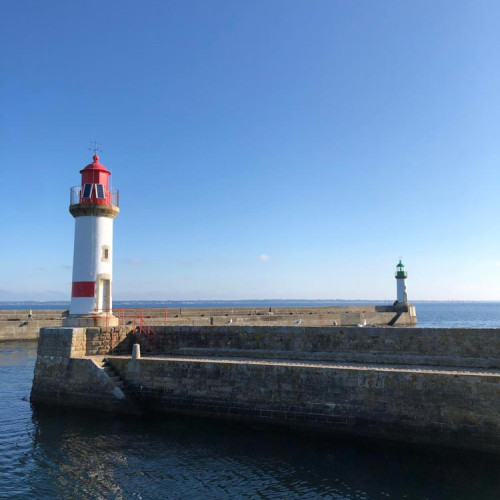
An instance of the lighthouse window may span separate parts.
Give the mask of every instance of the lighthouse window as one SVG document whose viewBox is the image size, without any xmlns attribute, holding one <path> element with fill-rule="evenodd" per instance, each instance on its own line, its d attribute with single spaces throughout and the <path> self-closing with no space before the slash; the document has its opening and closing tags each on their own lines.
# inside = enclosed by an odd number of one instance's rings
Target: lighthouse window
<svg viewBox="0 0 500 500">
<path fill-rule="evenodd" d="M 101 260 L 106 262 L 110 260 L 110 251 L 109 246 L 105 245 L 103 246 L 102 247 L 102 256 Z"/>
<path fill-rule="evenodd" d="M 83 190 L 82 199 L 88 199 L 91 197 L 93 184 L 85 184 Z"/>
<path fill-rule="evenodd" d="M 105 197 L 104 186 L 101 184 L 96 184 L 96 188 L 97 198 L 100 199 L 104 199 Z"/>
</svg>

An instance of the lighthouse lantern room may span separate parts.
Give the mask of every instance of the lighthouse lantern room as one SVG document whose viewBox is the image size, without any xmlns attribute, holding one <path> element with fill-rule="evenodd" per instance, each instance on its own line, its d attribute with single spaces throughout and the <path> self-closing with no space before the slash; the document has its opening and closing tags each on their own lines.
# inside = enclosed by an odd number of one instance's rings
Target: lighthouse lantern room
<svg viewBox="0 0 500 500">
<path fill-rule="evenodd" d="M 89 326 L 110 327 L 118 325 L 118 319 L 112 315 L 112 262 L 113 240 L 113 222 L 119 211 L 119 191 L 110 187 L 110 171 L 99 162 L 99 157 L 94 153 L 93 161 L 81 171 L 81 185 L 71 188 L 69 209 L 75 220 L 75 230 L 71 303 L 69 315 L 64 321 L 64 326 Z"/>
</svg>

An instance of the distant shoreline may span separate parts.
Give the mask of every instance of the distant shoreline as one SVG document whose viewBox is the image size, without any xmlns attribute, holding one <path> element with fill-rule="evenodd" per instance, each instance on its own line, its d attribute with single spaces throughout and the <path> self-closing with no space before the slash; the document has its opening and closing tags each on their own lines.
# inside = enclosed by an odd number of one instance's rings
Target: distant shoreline
<svg viewBox="0 0 500 500">
<path fill-rule="evenodd" d="M 393 300 L 353 300 L 333 299 L 329 300 L 317 299 L 250 299 L 246 300 L 163 300 L 129 300 L 113 301 L 114 309 L 127 308 L 192 308 L 215 307 L 293 307 L 359 305 L 391 305 Z M 0 301 L 0 310 L 22 310 L 26 309 L 41 310 L 65 310 L 70 308 L 70 301 Z M 430 300 L 415 300 L 411 303 L 415 305 L 422 304 L 500 304 L 500 301 L 460 300 L 444 300 L 440 301 Z"/>
</svg>

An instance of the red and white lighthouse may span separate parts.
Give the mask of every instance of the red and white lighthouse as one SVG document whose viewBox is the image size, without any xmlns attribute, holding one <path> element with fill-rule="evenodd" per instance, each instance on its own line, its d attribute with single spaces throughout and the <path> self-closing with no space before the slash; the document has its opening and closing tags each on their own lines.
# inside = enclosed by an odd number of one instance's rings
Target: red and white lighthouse
<svg viewBox="0 0 500 500">
<path fill-rule="evenodd" d="M 119 323 L 112 313 L 113 220 L 119 214 L 119 191 L 111 188 L 109 180 L 111 173 L 106 167 L 99 163 L 99 157 L 94 153 L 93 161 L 82 170 L 81 185 L 71 188 L 69 209 L 75 220 L 75 231 L 71 303 L 69 315 L 64 321 L 65 326 L 115 326 Z"/>
</svg>

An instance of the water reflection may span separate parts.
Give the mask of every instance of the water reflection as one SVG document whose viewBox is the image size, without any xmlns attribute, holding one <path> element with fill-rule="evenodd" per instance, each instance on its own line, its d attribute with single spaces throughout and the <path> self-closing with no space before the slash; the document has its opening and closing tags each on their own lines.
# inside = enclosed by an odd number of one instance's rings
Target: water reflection
<svg viewBox="0 0 500 500">
<path fill-rule="evenodd" d="M 500 484 L 496 458 L 482 455 L 474 456 L 458 452 L 432 453 L 373 443 L 365 444 L 333 439 L 306 438 L 287 432 L 252 429 L 212 422 L 171 418 L 149 421 L 79 412 L 42 411 L 38 409 L 33 414 L 34 428 L 33 447 L 39 468 L 50 475 L 38 477 L 29 488 L 62 497 L 89 498 L 209 498 L 235 497 L 252 498 L 308 498 L 373 499 L 383 498 L 434 499 L 498 498 Z"/>
<path fill-rule="evenodd" d="M 417 499 L 484 500 L 500 498 L 499 458 L 495 456 L 454 452 L 418 451 L 402 446 L 306 436 L 294 433 L 200 420 L 162 417 L 156 420 L 142 420 L 132 417 L 29 406 L 29 399 L 37 344 L 12 343 L 0 346 L 0 498 L 140 498 L 147 499 L 170 498 L 252 498 Z"/>
</svg>

